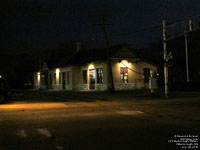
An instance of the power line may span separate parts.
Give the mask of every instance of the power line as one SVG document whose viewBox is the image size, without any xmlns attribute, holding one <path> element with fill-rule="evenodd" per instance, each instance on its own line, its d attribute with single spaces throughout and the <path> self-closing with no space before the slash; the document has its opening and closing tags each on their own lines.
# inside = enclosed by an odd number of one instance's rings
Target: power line
<svg viewBox="0 0 200 150">
<path fill-rule="evenodd" d="M 129 67 L 125 64 L 122 62 L 121 62 L 123 65 L 127 67 L 127 68 L 135 73 L 145 75 L 142 73 L 138 72 L 133 69 Z"/>
<path fill-rule="evenodd" d="M 115 31 L 117 32 L 118 32 L 118 33 L 114 34 L 118 36 L 125 35 L 127 35 L 136 33 L 145 32 L 150 32 L 155 31 L 159 29 L 162 29 L 162 25 L 158 25 L 160 26 L 157 26 L 146 28 L 135 30 L 130 30 L 123 32 L 120 33 L 121 32 Z M 166 27 L 174 26 L 174 25 L 186 22 L 191 19 L 200 18 L 200 15 L 195 15 L 197 16 L 193 16 L 186 18 L 188 19 L 181 20 L 167 24 Z"/>
<path fill-rule="evenodd" d="M 99 18 L 101 22 L 101 23 L 97 24 L 93 24 L 96 25 L 102 26 L 103 31 L 106 44 L 107 48 L 108 64 L 107 62 L 108 68 L 108 70 L 109 80 L 108 80 L 110 84 L 108 87 L 109 90 L 112 91 L 114 90 L 114 84 L 112 70 L 112 66 L 110 56 L 110 44 L 108 38 L 106 27 L 109 25 L 113 25 L 111 24 L 106 23 L 106 17 L 110 16 L 110 14 L 98 14 L 94 16 L 100 17 Z"/>
<path fill-rule="evenodd" d="M 193 16 L 186 18 L 188 19 L 184 19 L 174 22 L 170 23 L 166 25 L 167 27 L 174 26 L 174 25 L 186 22 L 189 20 L 196 18 L 200 18 L 200 15 L 195 15 L 197 16 Z"/>
<path fill-rule="evenodd" d="M 156 26 L 147 28 L 140 29 L 131 31 L 127 31 L 123 33 L 118 33 L 114 34 L 117 36 L 126 35 L 137 33 L 146 32 L 151 32 L 162 28 L 161 24 L 160 26 Z"/>
</svg>

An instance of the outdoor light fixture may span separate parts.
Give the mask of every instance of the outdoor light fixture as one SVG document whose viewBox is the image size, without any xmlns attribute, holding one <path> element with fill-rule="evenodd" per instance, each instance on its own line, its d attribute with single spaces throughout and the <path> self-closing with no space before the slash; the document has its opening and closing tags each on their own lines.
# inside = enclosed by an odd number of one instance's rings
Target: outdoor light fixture
<svg viewBox="0 0 200 150">
<path fill-rule="evenodd" d="M 40 82 L 40 72 L 37 73 L 37 79 L 39 85 Z"/>
<path fill-rule="evenodd" d="M 129 63 L 128 60 L 121 60 L 120 65 L 120 67 L 129 67 Z"/>
<path fill-rule="evenodd" d="M 0 80 L 2 77 L 2 75 L 0 75 Z"/>
<path fill-rule="evenodd" d="M 56 74 L 59 74 L 60 70 L 58 67 L 56 70 Z"/>
<path fill-rule="evenodd" d="M 88 69 L 91 70 L 89 69 L 94 69 L 94 65 L 92 64 L 90 65 L 89 65 Z"/>
<path fill-rule="evenodd" d="M 56 70 L 56 81 L 58 84 L 59 79 L 60 69 L 58 67 Z"/>
</svg>

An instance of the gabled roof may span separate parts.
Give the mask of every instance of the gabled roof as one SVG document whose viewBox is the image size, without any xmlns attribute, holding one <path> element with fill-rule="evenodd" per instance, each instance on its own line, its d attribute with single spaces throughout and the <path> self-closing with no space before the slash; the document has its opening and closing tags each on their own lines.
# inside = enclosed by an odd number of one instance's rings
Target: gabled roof
<svg viewBox="0 0 200 150">
<path fill-rule="evenodd" d="M 105 48 L 99 49 L 91 49 L 77 52 L 73 57 L 69 60 L 68 65 L 79 65 L 92 62 L 99 61 L 107 61 L 109 57 L 108 52 L 110 52 L 110 58 L 117 58 L 121 59 L 124 58 L 139 59 L 139 56 L 135 53 L 133 48 L 126 44 L 122 44 L 120 45 L 112 46 L 109 50 Z"/>
<path fill-rule="evenodd" d="M 63 56 L 59 57 L 61 58 L 59 59 L 54 62 L 47 62 L 49 68 L 62 67 L 67 66 L 80 65 L 92 62 L 101 61 L 107 61 L 109 57 L 108 56 L 108 49 L 106 48 L 99 48 L 95 49 L 87 49 L 81 50 L 77 52 L 74 52 L 74 54 L 67 54 L 72 56 L 68 57 L 70 59 L 64 59 L 66 58 Z M 116 45 L 109 48 L 110 56 L 110 58 L 115 59 L 133 59 L 138 60 L 140 59 L 137 53 L 136 52 L 130 45 L 126 44 L 119 44 L 121 45 Z"/>
</svg>

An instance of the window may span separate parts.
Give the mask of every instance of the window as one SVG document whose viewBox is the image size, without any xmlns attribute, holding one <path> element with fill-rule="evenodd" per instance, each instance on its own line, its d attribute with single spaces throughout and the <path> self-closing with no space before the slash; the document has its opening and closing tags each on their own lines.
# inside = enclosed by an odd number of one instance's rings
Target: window
<svg viewBox="0 0 200 150">
<path fill-rule="evenodd" d="M 61 72 L 59 72 L 59 84 L 61 84 Z"/>
<path fill-rule="evenodd" d="M 83 78 L 83 84 L 87 84 L 87 70 L 83 70 L 82 72 Z"/>
<path fill-rule="evenodd" d="M 101 68 L 97 68 L 97 83 L 103 83 L 103 69 Z"/>
<path fill-rule="evenodd" d="M 52 74 L 49 74 L 49 84 L 50 82 L 49 87 L 51 90 L 53 82 L 52 75 Z"/>
<path fill-rule="evenodd" d="M 123 83 L 128 83 L 128 67 L 120 67 L 120 82 Z"/>
<path fill-rule="evenodd" d="M 150 72 L 150 68 L 145 68 L 143 69 L 144 77 L 144 83 L 148 83 L 149 82 Z"/>
<path fill-rule="evenodd" d="M 54 78 L 53 79 L 55 85 L 56 83 L 56 73 L 54 73 Z"/>
<path fill-rule="evenodd" d="M 70 77 L 69 73 L 71 72 L 68 71 L 66 72 L 67 76 L 67 85 L 69 85 L 69 75 Z"/>
</svg>

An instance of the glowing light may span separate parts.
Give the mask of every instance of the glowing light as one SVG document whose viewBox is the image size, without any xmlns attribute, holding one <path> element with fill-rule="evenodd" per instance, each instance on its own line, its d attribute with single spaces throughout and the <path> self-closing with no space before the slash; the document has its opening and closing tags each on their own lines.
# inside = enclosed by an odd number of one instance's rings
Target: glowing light
<svg viewBox="0 0 200 150">
<path fill-rule="evenodd" d="M 39 85 L 40 83 L 40 72 L 37 73 L 37 79 Z"/>
<path fill-rule="evenodd" d="M 2 75 L 0 75 L 0 78 L 2 78 Z"/>
<path fill-rule="evenodd" d="M 126 60 L 122 60 L 120 63 L 120 67 L 129 67 L 129 62 Z"/>
<path fill-rule="evenodd" d="M 56 70 L 56 74 L 59 74 L 60 70 L 58 67 Z"/>
<path fill-rule="evenodd" d="M 92 64 L 90 65 L 89 65 L 88 69 L 94 69 L 94 65 Z"/>
<path fill-rule="evenodd" d="M 58 67 L 56 70 L 56 83 L 58 84 L 59 83 L 59 79 L 60 69 Z"/>
</svg>

